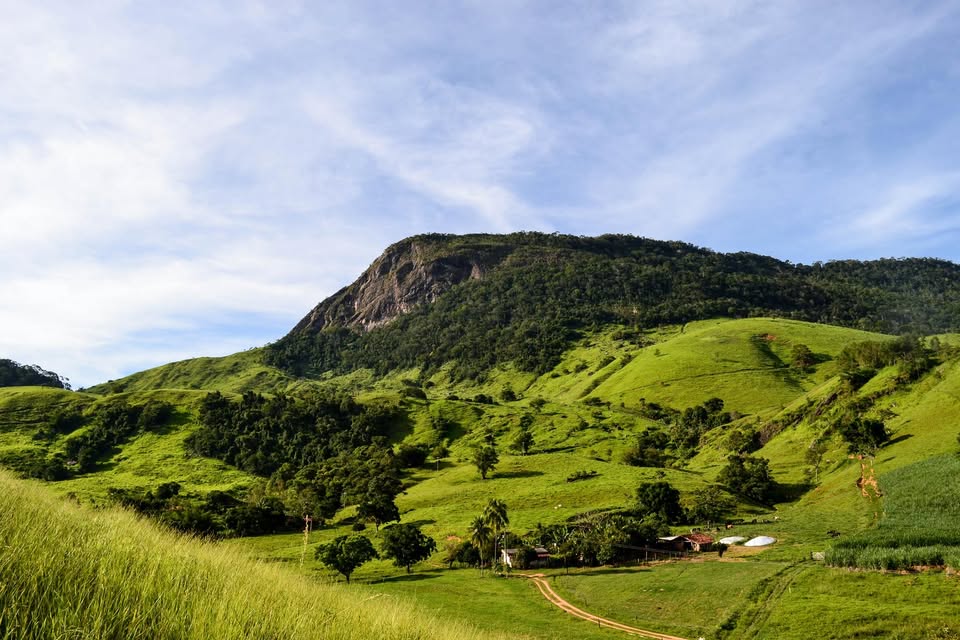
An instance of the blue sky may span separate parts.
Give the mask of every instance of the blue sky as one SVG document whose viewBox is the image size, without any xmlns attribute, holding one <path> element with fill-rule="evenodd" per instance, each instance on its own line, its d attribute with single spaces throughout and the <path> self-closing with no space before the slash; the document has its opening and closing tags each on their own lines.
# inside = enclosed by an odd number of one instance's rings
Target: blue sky
<svg viewBox="0 0 960 640">
<path fill-rule="evenodd" d="M 960 261 L 960 3 L 779 1 L 477 2 L 0 2 L 0 311 L 0 356 L 42 365 L 84 386 L 176 359 L 234 352 L 279 338 L 318 301 L 354 279 L 388 244 L 414 233 L 538 230 L 590 235 L 614 232 L 683 240 L 722 251 L 748 250 L 798 262 L 847 258 L 931 256 Z"/>
</svg>

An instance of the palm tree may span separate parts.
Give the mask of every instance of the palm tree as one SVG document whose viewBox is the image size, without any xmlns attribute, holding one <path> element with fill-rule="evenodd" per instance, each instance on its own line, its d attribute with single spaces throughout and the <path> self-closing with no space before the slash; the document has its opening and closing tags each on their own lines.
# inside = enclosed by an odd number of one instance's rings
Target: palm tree
<svg viewBox="0 0 960 640">
<path fill-rule="evenodd" d="M 494 560 L 497 556 L 497 545 L 500 533 L 504 530 L 509 523 L 507 511 L 507 506 L 502 500 L 496 499 L 491 499 L 483 511 L 481 517 L 491 528 L 494 535 Z"/>
<path fill-rule="evenodd" d="M 475 518 L 470 527 L 471 542 L 478 547 L 480 558 L 480 564 L 481 576 L 483 572 L 483 553 L 484 549 L 489 543 L 494 532 L 483 517 Z"/>
</svg>

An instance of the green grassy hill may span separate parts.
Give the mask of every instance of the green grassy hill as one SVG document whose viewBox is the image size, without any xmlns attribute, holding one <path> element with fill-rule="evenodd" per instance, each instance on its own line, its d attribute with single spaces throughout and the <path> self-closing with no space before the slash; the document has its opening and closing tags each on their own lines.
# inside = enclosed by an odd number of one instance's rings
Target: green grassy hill
<svg viewBox="0 0 960 640">
<path fill-rule="evenodd" d="M 406 417 L 389 432 L 392 445 L 431 442 L 438 421 L 444 421 L 451 452 L 443 461 L 405 472 L 405 492 L 396 498 L 403 522 L 417 523 L 442 549 L 410 577 L 381 559 L 362 566 L 352 580 L 369 593 L 418 601 L 449 623 L 464 619 L 486 628 L 536 637 L 616 637 L 551 608 L 526 582 L 482 577 L 474 569 L 446 570 L 441 559 L 445 542 L 469 537 L 468 526 L 492 497 L 508 502 L 511 532 L 523 533 L 540 525 L 558 524 L 585 512 L 630 507 L 639 482 L 663 479 L 677 488 L 688 505 L 697 491 L 714 484 L 730 453 L 728 439 L 735 430 L 752 430 L 764 436 L 755 456 L 767 458 L 780 491 L 770 505 L 735 494 L 736 508 L 726 519 L 740 522 L 719 535 L 774 535 L 778 544 L 758 550 L 732 547 L 723 558 L 707 553 L 700 561 L 600 569 L 550 570 L 557 591 L 580 607 L 625 622 L 689 637 L 806 638 L 810 628 L 823 637 L 861 637 L 864 629 L 890 631 L 890 637 L 923 638 L 943 628 L 960 633 L 949 611 L 956 602 L 955 578 L 939 572 L 903 576 L 856 573 L 811 560 L 811 554 L 870 531 L 885 521 L 886 498 L 864 497 L 856 485 L 862 474 L 896 486 L 919 469 L 930 482 L 949 483 L 956 478 L 937 478 L 938 461 L 956 453 L 960 402 L 960 362 L 952 355 L 914 381 L 898 382 L 898 365 L 882 366 L 860 387 L 848 392 L 837 356 L 850 344 L 866 341 L 891 342 L 891 337 L 852 329 L 780 319 L 704 320 L 640 333 L 612 326 L 587 332 L 564 352 L 553 368 L 536 375 L 504 363 L 475 379 L 461 379 L 446 366 L 427 372 L 416 368 L 379 375 L 367 370 L 300 381 L 264 363 L 262 351 L 170 364 L 78 393 L 42 388 L 0 388 L 0 455 L 11 459 L 42 447 L 51 454 L 63 448 L 71 433 L 41 443 L 33 438 L 54 411 L 71 407 L 89 413 L 118 399 L 137 406 L 152 400 L 170 403 L 176 409 L 162 428 L 139 433 L 120 445 L 92 472 L 47 485 L 58 493 L 102 502 L 108 488 L 150 488 L 175 479 L 189 492 L 250 488 L 262 480 L 220 461 L 191 455 L 184 441 L 199 428 L 198 407 L 209 389 L 236 394 L 340 390 L 367 402 L 387 402 L 401 407 Z M 732 420 L 705 433 L 696 454 L 662 469 L 624 464 L 624 456 L 645 431 L 662 428 L 645 408 L 653 403 L 681 412 L 717 396 Z M 892 437 L 863 468 L 832 425 L 844 412 L 854 410 L 859 417 L 882 419 Z M 226 545 L 298 572 L 303 534 L 291 533 L 228 541 Z M 312 534 L 304 571 L 317 582 L 337 579 L 313 559 L 312 547 L 352 531 L 356 509 L 349 506 Z M 481 480 L 470 458 L 487 433 L 496 440 L 501 459 L 489 480 Z M 534 443 L 527 456 L 507 449 L 527 414 Z M 791 366 L 795 346 L 808 346 L 815 360 L 807 369 Z M 815 440 L 825 444 L 815 483 L 807 451 Z M 860 592 L 870 594 L 868 620 L 855 609 Z M 596 474 L 575 483 L 567 478 L 580 471 Z M 371 527 L 361 533 L 378 542 L 381 535 Z M 803 613 L 804 601 L 821 609 Z"/>
<path fill-rule="evenodd" d="M 296 385 L 294 379 L 274 368 L 263 365 L 263 349 L 253 349 L 224 357 L 202 357 L 171 363 L 140 372 L 122 379 L 91 387 L 88 391 L 94 393 L 116 393 L 168 389 L 220 390 L 226 392 L 240 393 L 251 390 L 280 390 Z"/>
</svg>

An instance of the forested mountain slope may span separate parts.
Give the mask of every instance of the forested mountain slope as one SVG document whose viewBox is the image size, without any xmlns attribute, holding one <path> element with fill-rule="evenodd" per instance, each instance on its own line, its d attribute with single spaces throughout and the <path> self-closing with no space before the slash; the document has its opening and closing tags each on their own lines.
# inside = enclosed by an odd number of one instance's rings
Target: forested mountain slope
<svg viewBox="0 0 960 640">
<path fill-rule="evenodd" d="M 611 324 L 644 329 L 716 317 L 774 316 L 889 333 L 950 331 L 960 327 L 960 265 L 933 259 L 846 261 L 799 265 L 749 253 L 724 254 L 680 242 L 665 242 L 627 236 L 579 237 L 518 232 L 510 235 L 416 236 L 392 245 L 357 281 L 321 303 L 285 337 L 267 349 L 267 362 L 296 374 L 311 376 L 368 367 L 379 372 L 418 366 L 430 371 L 454 361 L 458 377 L 473 377 L 498 364 L 511 362 L 523 370 L 541 373 L 552 368 L 569 345 L 588 328 Z"/>
<path fill-rule="evenodd" d="M 359 280 L 318 305 L 289 335 L 267 348 L 164 365 L 79 392 L 39 387 L 0 388 L 0 464 L 82 502 L 117 503 L 185 532 L 230 539 L 258 556 L 322 579 L 335 578 L 312 550 L 352 535 L 384 547 L 389 527 L 415 527 L 438 547 L 413 577 L 376 558 L 356 569 L 353 579 L 379 594 L 418 598 L 432 609 L 494 629 L 540 638 L 602 636 L 563 619 L 520 580 L 487 580 L 494 544 L 477 536 L 478 518 L 496 500 L 509 507 L 509 545 L 549 547 L 559 566 L 549 570 L 556 590 L 609 616 L 687 637 L 806 638 L 810 628 L 823 637 L 862 637 L 862 630 L 894 629 L 903 638 L 922 638 L 951 625 L 952 582 L 923 574 L 915 597 L 896 576 L 865 577 L 840 568 L 960 568 L 960 540 L 945 524 L 954 520 L 960 403 L 960 337 L 945 333 L 960 324 L 960 277 L 952 263 L 922 259 L 795 265 L 753 254 L 721 254 L 688 245 L 620 236 L 588 238 L 535 234 L 417 237 L 392 245 Z M 692 529 L 778 538 L 773 547 L 701 556 L 707 560 L 636 569 L 634 551 Z M 828 616 L 806 615 L 793 582 L 818 586 L 810 597 L 843 605 Z M 870 622 L 858 618 L 857 584 L 872 584 Z M 655 509 L 642 491 L 656 489 L 671 500 L 669 509 Z M 936 608 L 885 606 L 896 601 L 937 601 Z M 304 515 L 312 515 L 315 530 L 303 536 Z M 485 565 L 485 574 L 449 569 Z M 719 602 L 717 584 L 730 591 Z"/>
</svg>

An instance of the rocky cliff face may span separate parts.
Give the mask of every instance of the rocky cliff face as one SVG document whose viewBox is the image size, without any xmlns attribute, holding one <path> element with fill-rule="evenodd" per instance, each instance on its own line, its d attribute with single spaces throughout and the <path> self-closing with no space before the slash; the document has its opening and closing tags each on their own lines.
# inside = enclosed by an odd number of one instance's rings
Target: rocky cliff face
<svg viewBox="0 0 960 640">
<path fill-rule="evenodd" d="M 511 248 L 501 243 L 487 243 L 482 240 L 487 236 L 456 236 L 430 235 L 412 237 L 390 246 L 356 281 L 320 303 L 293 329 L 292 333 L 310 333 L 320 331 L 327 327 L 347 327 L 368 330 L 384 324 L 420 305 L 431 303 L 452 287 L 468 280 L 481 278 L 500 263 L 511 252 Z"/>
</svg>

